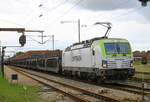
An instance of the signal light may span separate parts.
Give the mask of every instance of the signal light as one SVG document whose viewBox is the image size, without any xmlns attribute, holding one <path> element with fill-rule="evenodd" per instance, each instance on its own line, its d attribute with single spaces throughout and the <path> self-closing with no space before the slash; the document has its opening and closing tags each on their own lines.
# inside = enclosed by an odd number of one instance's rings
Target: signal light
<svg viewBox="0 0 150 102">
<path fill-rule="evenodd" d="M 20 45 L 21 43 L 22 48 L 26 42 L 26 36 L 24 34 L 20 36 L 19 41 Z"/>
<path fill-rule="evenodd" d="M 141 2 L 142 6 L 147 6 L 147 2 L 150 1 L 150 0 L 138 0 Z"/>
</svg>

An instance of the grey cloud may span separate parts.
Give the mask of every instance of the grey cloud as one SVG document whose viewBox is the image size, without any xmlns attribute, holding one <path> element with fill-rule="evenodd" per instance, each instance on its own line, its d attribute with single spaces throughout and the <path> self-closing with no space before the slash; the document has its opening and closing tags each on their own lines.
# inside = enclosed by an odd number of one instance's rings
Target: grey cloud
<svg viewBox="0 0 150 102">
<path fill-rule="evenodd" d="M 138 11 L 138 13 L 142 15 L 148 20 L 150 20 L 150 6 L 148 6 Z"/>
<path fill-rule="evenodd" d="M 141 6 L 139 2 L 137 1 L 139 0 L 84 0 L 80 6 L 82 8 L 84 8 L 95 11 L 104 10 L 113 10 L 120 9 L 133 8 L 137 6 L 137 5 Z"/>
<path fill-rule="evenodd" d="M 137 0 L 83 0 L 83 1 L 79 6 L 79 8 L 90 10 L 95 12 L 98 11 L 111 11 L 123 9 L 125 10 L 128 9 L 136 9 L 135 12 L 136 12 L 140 15 L 144 16 L 147 19 L 145 20 L 150 20 L 150 2 L 148 2 L 147 7 L 142 7 L 140 2 Z"/>
</svg>

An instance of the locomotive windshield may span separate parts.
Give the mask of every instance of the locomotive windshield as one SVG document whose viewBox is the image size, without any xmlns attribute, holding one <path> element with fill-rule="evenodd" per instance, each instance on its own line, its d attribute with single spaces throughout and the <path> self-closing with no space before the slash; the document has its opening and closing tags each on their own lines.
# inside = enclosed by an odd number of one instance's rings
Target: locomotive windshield
<svg viewBox="0 0 150 102">
<path fill-rule="evenodd" d="M 129 54 L 131 51 L 129 44 L 130 43 L 122 43 L 118 42 L 120 43 L 106 43 L 104 44 L 105 48 L 107 54 Z"/>
</svg>

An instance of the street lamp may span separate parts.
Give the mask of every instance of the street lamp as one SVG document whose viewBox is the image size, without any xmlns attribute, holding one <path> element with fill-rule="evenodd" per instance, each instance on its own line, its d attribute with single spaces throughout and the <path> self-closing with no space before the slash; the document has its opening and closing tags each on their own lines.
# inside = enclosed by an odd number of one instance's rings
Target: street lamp
<svg viewBox="0 0 150 102">
<path fill-rule="evenodd" d="M 76 20 L 78 21 L 61 21 L 62 25 L 64 23 L 77 23 L 78 25 L 78 40 L 80 44 L 80 25 L 81 27 L 80 23 L 80 19 Z"/>
</svg>

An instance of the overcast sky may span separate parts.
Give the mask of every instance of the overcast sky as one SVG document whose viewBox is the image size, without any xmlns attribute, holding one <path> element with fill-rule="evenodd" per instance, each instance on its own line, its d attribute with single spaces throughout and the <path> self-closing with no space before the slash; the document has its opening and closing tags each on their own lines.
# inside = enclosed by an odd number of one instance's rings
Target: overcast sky
<svg viewBox="0 0 150 102">
<path fill-rule="evenodd" d="M 45 35 L 55 35 L 55 49 L 63 49 L 72 44 L 78 41 L 78 29 L 77 20 L 80 19 L 81 21 L 81 25 L 88 25 L 81 28 L 81 40 L 91 39 L 90 38 L 103 36 L 106 30 L 107 29 L 99 25 L 92 25 L 96 22 L 104 22 L 104 21 L 112 23 L 112 28 L 109 37 L 118 38 L 124 38 L 129 40 L 134 51 L 135 50 L 150 50 L 150 36 L 149 38 L 150 32 L 150 3 L 148 3 L 146 7 L 142 7 L 140 2 L 137 0 L 0 0 L 0 28 L 7 27 L 16 27 L 21 28 L 23 27 L 28 30 L 44 30 Z M 7 51 L 13 51 L 8 53 L 12 53 L 17 51 L 38 50 L 48 50 L 52 49 L 52 41 L 50 40 L 46 43 L 42 45 L 32 40 L 34 39 L 41 43 L 41 38 L 34 36 L 41 33 L 26 33 L 27 37 L 27 44 L 22 48 L 7 48 Z M 18 41 L 18 37 L 21 35 L 16 32 L 0 32 L 0 38 L 2 45 L 19 45 Z M 59 23 L 62 21 L 72 21 L 72 23 Z M 51 38 L 45 37 L 44 40 L 45 41 Z"/>
</svg>

